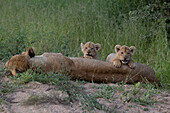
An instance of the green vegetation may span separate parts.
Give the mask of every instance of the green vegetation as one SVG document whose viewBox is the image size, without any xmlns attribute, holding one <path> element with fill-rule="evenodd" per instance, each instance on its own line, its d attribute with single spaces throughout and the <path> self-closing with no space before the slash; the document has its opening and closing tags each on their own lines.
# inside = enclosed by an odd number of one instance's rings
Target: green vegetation
<svg viewBox="0 0 170 113">
<path fill-rule="evenodd" d="M 158 94 L 158 92 L 151 83 L 150 85 L 149 83 L 144 85 L 143 87 L 147 88 L 144 90 L 142 89 L 142 85 L 139 83 L 138 83 L 136 84 L 129 90 L 124 92 L 120 97 L 124 102 L 128 102 L 132 101 L 136 102 L 141 105 L 152 105 L 157 102 L 155 101 L 157 100 L 153 100 L 152 97 L 154 94 Z M 141 91 L 142 90 L 144 91 Z"/>
<path fill-rule="evenodd" d="M 97 98 L 105 98 L 107 100 L 113 99 L 112 100 L 114 99 L 114 95 L 117 90 L 117 88 L 113 86 L 110 86 L 106 84 L 102 84 L 101 86 L 96 87 L 96 89 L 101 89 L 99 90 L 98 90 L 95 96 Z"/>
<path fill-rule="evenodd" d="M 158 78 L 163 83 L 165 87 L 169 87 L 170 77 L 169 63 L 170 61 L 168 57 L 170 51 L 168 47 L 168 43 L 166 29 L 166 10 L 164 10 L 169 3 L 156 1 L 152 2 L 144 1 L 139 3 L 137 0 L 118 0 L 63 0 L 16 0 L 1 0 L 0 3 L 0 59 L 7 59 L 13 55 L 18 54 L 25 50 L 29 47 L 34 47 L 37 55 L 46 52 L 60 52 L 67 56 L 82 56 L 82 53 L 80 49 L 80 43 L 83 42 L 92 41 L 96 43 L 101 43 L 102 47 L 99 53 L 99 58 L 104 61 L 109 53 L 114 52 L 114 47 L 116 44 L 127 45 L 129 46 L 134 45 L 136 47 L 136 51 L 134 57 L 135 62 L 141 63 L 145 63 L 154 69 Z M 160 12 L 164 11 L 164 13 Z"/>
<path fill-rule="evenodd" d="M 144 106 L 148 105 L 152 105 L 157 102 L 157 101 L 152 98 L 154 94 L 155 95 L 159 93 L 158 89 L 155 89 L 155 86 L 149 83 L 145 84 L 141 84 L 140 82 L 136 84 L 131 88 L 129 90 L 125 90 L 124 83 L 119 84 L 117 87 L 108 85 L 109 84 L 102 84 L 98 86 L 91 86 L 97 91 L 93 91 L 96 92 L 91 94 L 85 93 L 84 92 L 85 88 L 84 87 L 84 81 L 73 81 L 67 76 L 60 74 L 48 73 L 48 74 L 41 72 L 41 74 L 36 72 L 40 70 L 34 71 L 28 70 L 28 71 L 21 74 L 16 78 L 17 77 L 12 77 L 13 80 L 16 85 L 22 84 L 26 84 L 27 82 L 34 81 L 38 81 L 38 82 L 57 86 L 56 91 L 60 91 L 65 94 L 68 95 L 63 98 L 59 97 L 59 94 L 53 92 L 49 95 L 44 94 L 40 95 L 34 95 L 30 96 L 27 100 L 22 103 L 25 105 L 37 105 L 46 103 L 50 103 L 55 104 L 57 101 L 61 104 L 68 105 L 76 101 L 80 101 L 81 105 L 83 111 L 92 111 L 97 109 L 105 111 L 114 111 L 114 109 L 109 108 L 105 105 L 98 102 L 97 99 L 99 98 L 103 98 L 108 102 L 113 102 L 115 98 L 114 95 L 118 92 L 122 92 L 121 96 L 120 94 L 120 98 L 124 103 L 131 102 L 131 101 Z"/>
<path fill-rule="evenodd" d="M 170 26 L 166 23 L 169 13 L 166 7 L 169 7 L 169 3 L 164 0 L 141 0 L 139 3 L 139 0 L 0 0 L 0 60 L 5 61 L 15 54 L 19 54 L 24 51 L 29 47 L 34 47 L 35 51 L 37 55 L 47 52 L 60 52 L 67 56 L 77 57 L 83 55 L 80 48 L 80 43 L 83 42 L 92 41 L 96 43 L 99 43 L 103 46 L 99 52 L 99 59 L 105 60 L 108 54 L 114 51 L 114 46 L 117 44 L 130 46 L 132 45 L 136 47 L 136 51 L 133 57 L 134 61 L 140 63 L 144 63 L 155 69 L 156 75 L 163 85 L 162 89 L 170 89 L 170 58 L 169 60 L 170 46 L 167 31 L 167 26 Z M 20 83 L 24 84 L 30 81 L 38 81 L 42 83 L 48 83 L 54 85 L 59 82 L 58 75 L 52 73 L 47 75 L 43 74 L 35 75 L 37 74 L 29 70 L 16 79 Z M 109 100 L 113 95 L 113 87 L 107 85 L 99 87 L 101 89 L 95 97 L 104 97 Z M 137 86 L 135 86 L 134 90 L 124 93 L 123 97 L 131 96 L 133 92 L 138 91 Z M 132 100 L 143 104 L 150 96 L 146 98 L 143 97 Z M 91 102 L 85 105 L 88 109 L 93 109 L 88 107 Z M 94 98 L 86 95 L 84 100 L 88 100 L 86 97 Z M 70 77 L 63 80 L 69 81 Z M 3 88 L 0 93 L 4 94 Z M 66 90 L 68 95 L 71 91 Z M 152 88 L 145 88 L 151 91 Z M 72 92 L 70 93 L 77 94 L 77 92 Z M 0 95 L 1 98 L 5 97 Z M 75 88 L 78 86 L 72 86 Z M 150 92 L 145 92 L 149 94 Z"/>
<path fill-rule="evenodd" d="M 67 105 L 72 103 L 76 101 L 80 101 L 81 105 L 83 111 L 91 111 L 97 109 L 98 109 L 106 111 L 109 109 L 104 105 L 99 103 L 96 99 L 94 95 L 90 94 L 86 94 L 83 92 L 84 88 L 83 83 L 84 85 L 84 81 L 77 81 L 73 82 L 70 77 L 60 74 L 48 73 L 46 74 L 42 72 L 40 74 L 36 72 L 40 70 L 38 70 L 33 72 L 30 70 L 28 70 L 28 71 L 21 74 L 20 74 L 18 78 L 14 77 L 12 77 L 13 81 L 15 81 L 15 84 L 24 84 L 31 81 L 38 81 L 38 82 L 57 86 L 59 91 L 62 91 L 63 94 L 64 92 L 67 96 L 63 98 L 59 97 L 59 94 L 55 93 L 51 93 L 50 95 L 45 95 L 45 94 L 40 96 L 38 95 L 33 95 L 28 98 L 28 100 L 24 101 L 23 104 L 26 105 L 32 105 L 37 104 L 35 105 L 46 103 L 54 103 L 58 102 L 62 104 Z"/>
</svg>

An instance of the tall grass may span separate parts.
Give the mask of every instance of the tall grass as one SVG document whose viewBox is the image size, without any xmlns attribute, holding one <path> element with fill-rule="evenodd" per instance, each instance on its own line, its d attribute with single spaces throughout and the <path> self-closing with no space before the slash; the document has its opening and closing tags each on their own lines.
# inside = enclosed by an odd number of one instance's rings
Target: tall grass
<svg viewBox="0 0 170 113">
<path fill-rule="evenodd" d="M 168 47 L 167 36 L 163 17 L 159 23 L 155 23 L 146 18 L 142 18 L 140 14 L 131 15 L 130 10 L 132 6 L 130 1 L 120 0 L 119 2 L 116 0 L 0 0 L 0 59 L 7 59 L 11 56 L 20 53 L 25 50 L 29 47 L 34 47 L 35 51 L 37 55 L 46 52 L 60 52 L 67 56 L 83 56 L 80 47 L 80 43 L 90 41 L 101 44 L 102 48 L 99 53 L 99 59 L 104 60 L 110 52 L 114 52 L 114 46 L 118 44 L 130 46 L 132 45 L 136 47 L 136 51 L 133 57 L 134 61 L 140 63 L 145 63 L 154 69 L 158 78 L 167 86 L 170 82 L 170 74 L 169 65 L 170 61 L 168 57 L 170 51 Z M 136 4 L 136 0 L 132 0 L 135 2 Z"/>
</svg>

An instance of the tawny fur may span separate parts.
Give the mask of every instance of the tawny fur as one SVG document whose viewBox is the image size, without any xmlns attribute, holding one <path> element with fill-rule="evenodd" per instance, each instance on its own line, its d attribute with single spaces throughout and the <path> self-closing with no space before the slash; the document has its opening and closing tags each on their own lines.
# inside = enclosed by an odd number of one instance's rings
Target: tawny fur
<svg viewBox="0 0 170 113">
<path fill-rule="evenodd" d="M 119 68 L 123 65 L 121 64 L 125 64 L 127 65 L 131 68 L 133 68 L 131 69 L 135 68 L 135 64 L 133 62 L 132 57 L 135 51 L 135 47 L 133 46 L 130 47 L 117 45 L 116 44 L 115 49 L 116 54 L 114 53 L 109 54 L 106 60 L 108 62 L 112 63 L 115 67 Z"/>
<path fill-rule="evenodd" d="M 32 47 L 31 47 L 29 48 L 28 48 L 26 52 L 22 52 L 22 55 L 29 55 L 30 57 L 31 58 L 35 56 L 35 53 Z"/>
<path fill-rule="evenodd" d="M 51 71 L 55 73 L 62 72 L 66 72 L 65 74 L 75 79 L 79 79 L 96 82 L 112 82 L 116 83 L 117 82 L 134 83 L 141 82 L 145 82 L 146 80 L 152 83 L 155 82 L 159 85 L 160 85 L 160 83 L 157 79 L 155 75 L 155 73 L 153 69 L 144 64 L 135 63 L 136 67 L 137 68 L 133 69 L 129 68 L 128 66 L 123 64 L 120 68 L 116 68 L 111 64 L 107 62 L 92 59 L 76 58 L 69 58 L 59 53 L 44 53 L 43 55 L 32 57 L 34 58 L 26 58 L 28 59 L 22 62 L 23 64 L 21 65 L 26 65 L 25 70 L 29 67 L 32 69 L 40 68 L 45 72 L 51 72 Z M 14 62 L 18 62 L 17 57 L 20 57 L 18 56 L 13 56 L 9 61 L 10 63 L 12 58 Z M 19 65 L 11 65 L 11 67 L 16 67 L 17 69 Z M 17 63 L 13 63 L 11 64 L 15 64 Z"/>
<path fill-rule="evenodd" d="M 81 43 L 81 48 L 84 55 L 83 58 L 96 59 L 98 59 L 98 51 L 100 50 L 101 46 L 99 43 L 95 44 L 92 42 L 88 42 L 85 44 Z"/>
<path fill-rule="evenodd" d="M 64 56 L 60 53 L 45 53 L 39 56 L 37 56 L 30 58 L 30 54 L 26 54 L 30 52 L 25 52 L 20 55 L 16 55 L 12 57 L 9 61 L 6 62 L 5 67 L 9 71 L 15 76 L 17 77 L 17 71 L 22 72 L 23 72 L 31 68 L 33 70 L 40 69 L 44 72 L 48 72 L 52 71 L 56 73 L 60 72 L 64 74 L 69 73 L 71 72 L 70 68 L 73 67 L 70 65 L 74 64 L 71 62 L 73 61 L 68 58 Z"/>
<path fill-rule="evenodd" d="M 39 56 L 35 56 L 34 58 L 29 59 L 29 63 L 28 65 L 34 70 L 38 68 L 42 70 L 44 72 L 48 72 L 53 71 L 51 72 L 57 73 L 59 72 L 64 74 L 68 74 L 72 71 L 72 67 L 74 67 L 74 64 L 72 60 L 65 56 L 60 53 L 45 53 Z"/>
<path fill-rule="evenodd" d="M 23 72 L 27 70 L 28 68 L 29 70 L 28 60 L 33 57 L 35 56 L 35 54 L 33 48 L 29 47 L 31 48 L 28 48 L 26 52 L 21 54 L 22 55 L 16 55 L 11 58 L 5 65 L 5 68 L 7 68 L 7 70 L 11 72 L 14 76 L 17 76 L 16 71 Z"/>
<path fill-rule="evenodd" d="M 77 58 L 70 58 L 74 63 L 75 66 L 72 72 L 72 74 L 71 76 L 76 79 L 80 79 L 89 81 L 98 82 L 112 82 L 116 83 L 119 82 L 132 83 L 143 82 L 150 81 L 148 82 L 152 83 L 156 82 L 159 86 L 160 84 L 160 82 L 156 78 L 154 70 L 145 64 L 135 63 L 136 66 L 135 69 L 132 69 L 128 67 L 128 66 L 124 64 L 119 68 L 114 67 L 113 65 L 107 62 L 102 61 L 98 60 L 89 59 Z"/>
</svg>

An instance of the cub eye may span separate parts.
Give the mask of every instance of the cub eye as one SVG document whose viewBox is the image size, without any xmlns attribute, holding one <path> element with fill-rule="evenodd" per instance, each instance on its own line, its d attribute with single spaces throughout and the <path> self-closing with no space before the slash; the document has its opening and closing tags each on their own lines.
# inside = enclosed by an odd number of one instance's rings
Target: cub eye
<svg viewBox="0 0 170 113">
<path fill-rule="evenodd" d="M 124 54 L 122 51 L 121 54 Z"/>
<path fill-rule="evenodd" d="M 87 47 L 84 48 L 87 49 Z"/>
</svg>

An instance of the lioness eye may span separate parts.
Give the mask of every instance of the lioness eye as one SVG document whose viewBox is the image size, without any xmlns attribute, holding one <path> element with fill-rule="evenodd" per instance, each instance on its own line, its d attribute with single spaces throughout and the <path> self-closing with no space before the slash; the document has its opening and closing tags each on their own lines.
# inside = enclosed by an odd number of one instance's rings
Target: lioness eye
<svg viewBox="0 0 170 113">
<path fill-rule="evenodd" d="M 92 47 L 91 49 L 93 49 Z"/>
<path fill-rule="evenodd" d="M 124 54 L 122 51 L 121 54 Z"/>
</svg>

